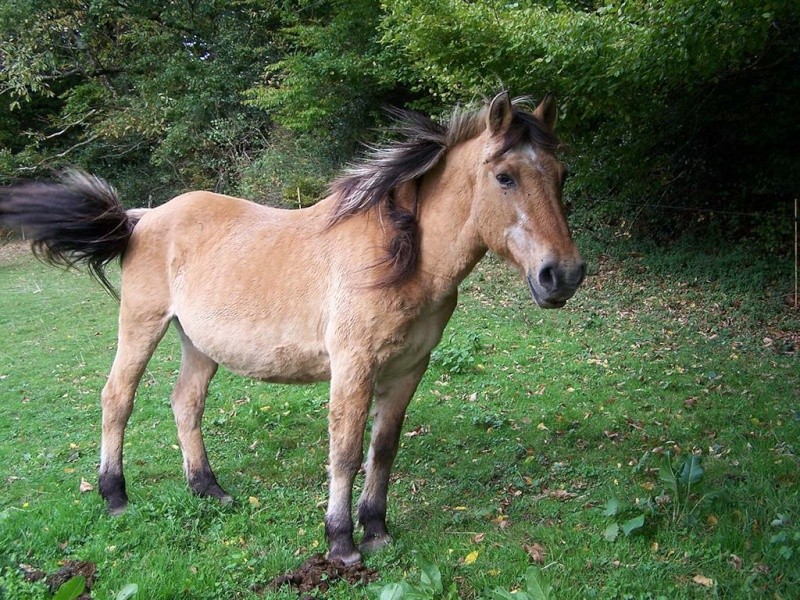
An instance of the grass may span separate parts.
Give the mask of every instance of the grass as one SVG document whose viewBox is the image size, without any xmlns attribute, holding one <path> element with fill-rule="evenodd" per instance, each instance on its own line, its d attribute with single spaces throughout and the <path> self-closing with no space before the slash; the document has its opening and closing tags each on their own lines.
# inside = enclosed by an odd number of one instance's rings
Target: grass
<svg viewBox="0 0 800 600">
<path fill-rule="evenodd" d="M 410 408 L 390 494 L 390 523 L 397 543 L 367 561 L 382 574 L 379 584 L 420 581 L 421 565 L 437 564 L 446 590 L 453 586 L 460 598 L 482 597 L 488 589 L 524 589 L 526 569 L 534 563 L 555 598 L 791 598 L 800 585 L 800 405 L 797 354 L 798 314 L 780 301 L 790 279 L 788 261 L 757 262 L 745 254 L 618 246 L 613 252 L 586 239 L 583 245 L 594 274 L 566 310 L 535 310 L 516 276 L 490 258 L 463 284 L 462 303 Z M 322 521 L 326 496 L 326 386 L 292 387 L 261 384 L 221 371 L 211 385 L 204 425 L 210 458 L 222 485 L 239 500 L 228 508 L 187 493 L 168 399 L 180 356 L 175 335 L 168 335 L 148 368 L 126 436 L 126 473 L 131 503 L 123 517 L 109 518 L 96 491 L 81 491 L 81 482 L 96 487 L 100 413 L 98 396 L 115 349 L 116 305 L 88 277 L 43 266 L 25 254 L 6 253 L 0 260 L 0 588 L 0 598 L 47 598 L 44 585 L 24 581 L 19 565 L 26 564 L 51 572 L 65 559 L 91 560 L 98 568 L 93 598 L 112 598 L 129 582 L 140 586 L 136 598 L 297 598 L 291 591 L 251 592 L 325 547 Z M 662 478 L 664 461 L 695 456 L 704 471 L 695 488 L 682 491 Z M 375 598 L 375 590 L 334 583 L 328 598 Z M 613 521 L 621 527 L 611 542 L 605 534 Z M 623 535 L 624 525 L 634 520 L 643 522 Z"/>
</svg>

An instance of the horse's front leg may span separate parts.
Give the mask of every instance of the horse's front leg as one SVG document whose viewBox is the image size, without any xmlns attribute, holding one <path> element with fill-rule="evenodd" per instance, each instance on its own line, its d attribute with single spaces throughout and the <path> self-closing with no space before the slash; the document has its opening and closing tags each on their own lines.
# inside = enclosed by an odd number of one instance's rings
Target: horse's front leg
<svg viewBox="0 0 800 600">
<path fill-rule="evenodd" d="M 366 468 L 366 478 L 364 487 L 359 503 L 358 518 L 364 529 L 364 536 L 360 546 L 362 552 L 374 552 L 390 543 L 391 539 L 386 524 L 388 486 L 392 465 L 397 453 L 402 425 L 407 407 L 427 367 L 429 358 L 427 355 L 411 372 L 397 379 L 378 383 L 375 395 L 375 405 L 371 439 Z"/>
<path fill-rule="evenodd" d="M 328 560 L 341 562 L 348 565 L 360 562 L 361 556 L 353 542 L 353 527 L 351 511 L 353 481 L 361 466 L 363 455 L 363 435 L 373 391 L 372 373 L 363 372 L 355 376 L 351 369 L 338 375 L 335 370 L 331 382 L 329 411 L 330 463 L 330 483 L 328 507 L 325 519 L 326 535 L 329 547 Z"/>
</svg>

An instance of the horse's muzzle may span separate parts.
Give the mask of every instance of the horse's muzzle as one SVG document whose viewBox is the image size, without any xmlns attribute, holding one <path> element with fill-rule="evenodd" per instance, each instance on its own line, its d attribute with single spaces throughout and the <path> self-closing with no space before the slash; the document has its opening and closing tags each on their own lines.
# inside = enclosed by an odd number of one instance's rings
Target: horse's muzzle
<svg viewBox="0 0 800 600">
<path fill-rule="evenodd" d="M 564 263 L 546 262 L 535 275 L 528 273 L 526 279 L 533 299 L 540 308 L 561 308 L 574 294 L 585 278 L 585 263 L 579 260 L 574 262 Z"/>
</svg>

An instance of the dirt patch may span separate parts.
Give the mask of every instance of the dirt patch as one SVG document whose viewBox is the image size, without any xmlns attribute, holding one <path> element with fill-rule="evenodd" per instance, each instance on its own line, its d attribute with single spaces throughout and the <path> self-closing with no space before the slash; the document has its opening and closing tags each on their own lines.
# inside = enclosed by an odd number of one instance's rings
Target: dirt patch
<svg viewBox="0 0 800 600">
<path fill-rule="evenodd" d="M 257 586 L 261 589 L 253 589 L 258 593 L 268 590 L 275 591 L 284 586 L 289 586 L 295 589 L 301 595 L 303 600 L 309 600 L 316 597 L 310 593 L 317 591 L 323 593 L 327 592 L 331 584 L 341 579 L 351 585 L 372 583 L 378 579 L 378 572 L 361 564 L 346 566 L 340 563 L 327 561 L 322 554 L 315 554 L 308 559 L 293 571 L 276 577 L 265 587 Z"/>
<path fill-rule="evenodd" d="M 29 565 L 20 565 L 26 580 L 33 582 L 44 580 L 48 587 L 51 593 L 55 593 L 62 585 L 77 575 L 82 575 L 85 579 L 85 587 L 84 592 L 75 600 L 91 600 L 90 590 L 94 582 L 94 577 L 96 570 L 96 566 L 93 562 L 85 561 L 66 560 L 61 563 L 61 567 L 54 573 L 48 574 Z"/>
</svg>

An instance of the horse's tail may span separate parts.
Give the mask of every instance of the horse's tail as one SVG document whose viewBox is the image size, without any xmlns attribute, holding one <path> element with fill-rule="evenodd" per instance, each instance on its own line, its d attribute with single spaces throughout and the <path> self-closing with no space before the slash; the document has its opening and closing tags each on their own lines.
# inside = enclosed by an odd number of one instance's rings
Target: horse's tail
<svg viewBox="0 0 800 600">
<path fill-rule="evenodd" d="M 132 234 L 134 226 L 143 211 L 126 211 L 112 185 L 95 176 L 75 170 L 66 172 L 55 182 L 25 182 L 0 189 L 0 224 L 21 227 L 26 238 L 31 239 L 34 253 L 41 259 L 51 264 L 67 267 L 84 265 L 112 296 L 118 298 L 117 292 L 107 279 L 104 268 L 112 260 L 123 255 Z"/>
</svg>

